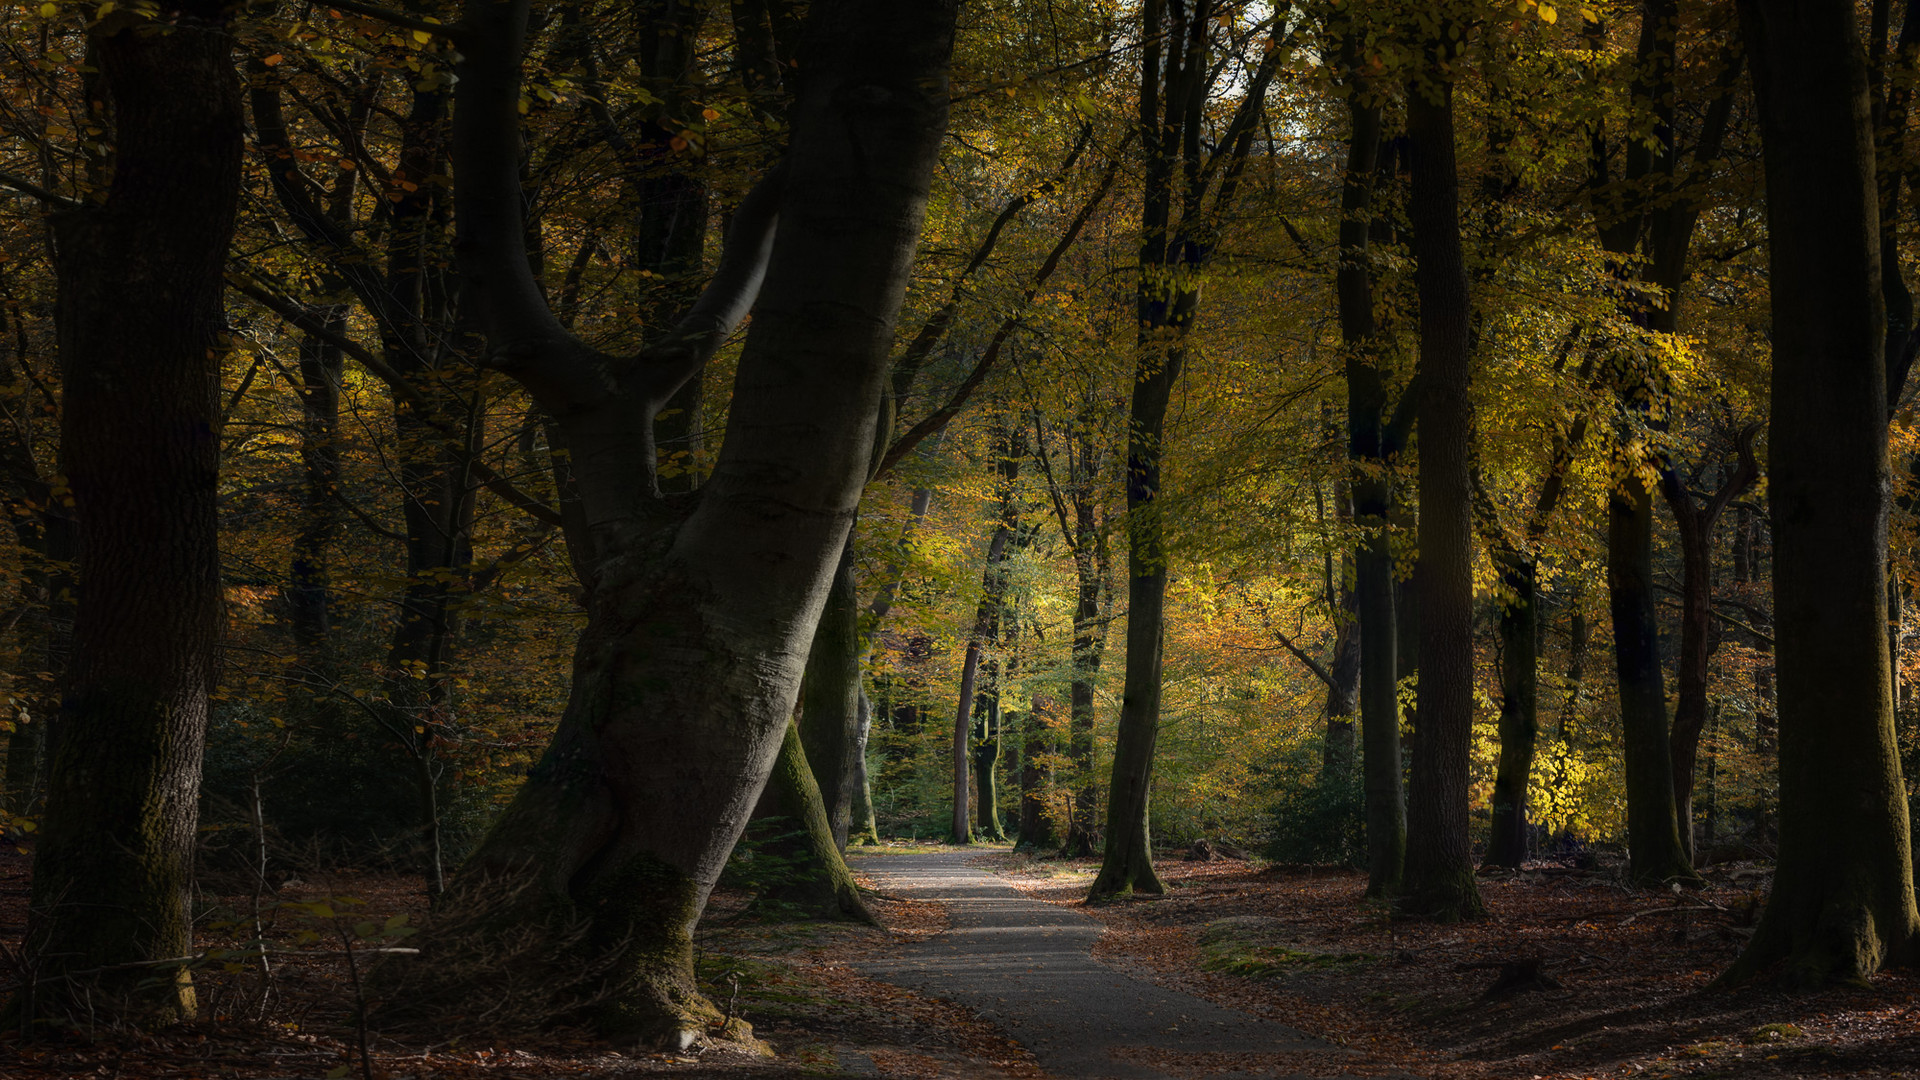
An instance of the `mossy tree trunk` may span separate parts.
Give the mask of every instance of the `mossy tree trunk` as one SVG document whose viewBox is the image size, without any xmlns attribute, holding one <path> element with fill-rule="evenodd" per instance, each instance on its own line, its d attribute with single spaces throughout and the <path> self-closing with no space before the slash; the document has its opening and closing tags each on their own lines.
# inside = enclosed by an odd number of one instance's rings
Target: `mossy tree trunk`
<svg viewBox="0 0 1920 1080">
<path fill-rule="evenodd" d="M 63 390 L 62 457 L 78 525 L 79 598 L 45 813 L 37 844 L 25 951 L 38 984 L 15 1004 L 31 1015 L 52 1018 L 108 1011 L 139 1018 L 190 1016 L 196 1003 L 186 970 L 164 962 L 191 954 L 190 895 L 202 748 L 225 613 L 219 574 L 216 505 L 220 423 L 219 370 L 227 345 L 222 281 L 241 179 L 243 124 L 224 7 L 184 2 L 166 9 L 166 33 L 143 14 L 116 12 L 90 26 L 90 61 L 100 68 L 95 116 L 112 118 L 115 168 L 105 196 L 59 215 L 56 318 Z"/>
<path fill-rule="evenodd" d="M 806 755 L 803 735 L 790 723 L 754 817 L 776 822 L 785 837 L 764 847 L 762 852 L 791 866 L 791 877 L 767 889 L 762 899 L 788 905 L 810 918 L 855 921 L 878 925 L 864 903 L 838 846 L 834 843 L 816 773 Z"/>
<path fill-rule="evenodd" d="M 851 535 L 841 554 L 809 651 L 801 698 L 800 736 L 820 794 L 832 844 L 838 852 L 845 850 L 852 825 L 858 767 L 864 755 L 864 738 L 860 732 L 862 691 L 861 682 L 863 644 L 860 633 L 860 614 L 853 571 Z"/>
<path fill-rule="evenodd" d="M 575 655 L 573 689 L 554 740 L 461 875 L 529 883 L 523 902 L 492 917 L 524 923 L 590 919 L 596 942 L 625 944 L 598 1019 L 605 1033 L 684 1045 L 723 1019 L 694 984 L 690 936 L 713 886 L 781 752 L 819 618 L 869 470 L 889 352 L 945 126 L 948 64 L 956 12 L 950 1 L 815 3 L 802 47 L 788 154 L 741 204 L 713 282 L 673 332 L 636 357 L 603 356 L 567 333 L 548 309 L 525 255 L 520 178 L 520 67 L 529 11 L 525 0 L 471 0 L 464 12 L 454 141 L 462 275 L 482 314 L 494 363 L 523 384 L 552 418 L 572 476 L 567 543 L 586 590 L 587 623 Z M 657 488 L 653 419 L 752 306 L 755 317 L 739 362 L 725 440 L 708 481 L 693 495 L 664 497 Z"/>
<path fill-rule="evenodd" d="M 1755 935 L 1725 978 L 1746 979 L 1774 966 L 1793 983 L 1863 982 L 1883 965 L 1915 961 L 1920 912 L 1916 912 L 1906 793 L 1895 740 L 1889 659 L 1885 644 L 1888 487 L 1885 333 L 1873 143 L 1864 59 L 1854 8 L 1849 4 L 1743 0 L 1739 8 L 1759 112 L 1766 180 L 1773 345 L 1769 459 L 1780 742 L 1780 848 L 1774 885 Z"/>
</svg>

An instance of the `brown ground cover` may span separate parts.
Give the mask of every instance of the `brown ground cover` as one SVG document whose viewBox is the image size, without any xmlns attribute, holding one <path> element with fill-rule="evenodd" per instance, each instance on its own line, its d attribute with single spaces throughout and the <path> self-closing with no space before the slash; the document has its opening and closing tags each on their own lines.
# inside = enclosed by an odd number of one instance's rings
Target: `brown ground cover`
<svg viewBox="0 0 1920 1080">
<path fill-rule="evenodd" d="M 1394 921 L 1385 905 L 1364 901 L 1364 875 L 1344 870 L 1164 860 L 1169 894 L 1086 908 L 1109 927 L 1095 951 L 1102 958 L 1207 998 L 1268 1016 L 1357 1049 L 1374 1059 L 1437 1080 L 1617 1077 L 1920 1077 L 1920 979 L 1912 972 L 1885 973 L 1870 987 L 1796 996 L 1765 987 L 1728 992 L 1708 987 L 1748 935 L 1768 872 L 1758 863 L 1716 867 L 1707 889 L 1675 893 L 1628 889 L 1613 870 L 1547 866 L 1480 878 L 1490 918 L 1454 925 Z M 1094 864 L 997 856 L 992 861 L 1028 894 L 1061 904 L 1079 904 Z M 1179 1077 L 1231 1062 L 1155 1062 Z"/>
<path fill-rule="evenodd" d="M 1436 1080 L 1622 1077 L 1920 1077 L 1920 977 L 1886 973 L 1870 988 L 1797 996 L 1763 988 L 1727 993 L 1706 988 L 1743 941 L 1765 873 L 1758 865 L 1718 868 L 1708 889 L 1678 894 L 1628 890 L 1612 874 L 1550 866 L 1481 880 L 1492 918 L 1459 926 L 1395 922 L 1384 907 L 1363 901 L 1363 877 L 1347 871 L 1163 860 L 1169 895 L 1087 908 L 1110 928 L 1096 954 L 1136 973 L 1366 1051 L 1366 1072 L 1399 1069 Z M 436 1044 L 384 1035 L 374 1014 L 369 1067 L 358 1058 L 351 975 L 325 921 L 298 907 L 271 908 L 269 937 L 281 947 L 263 1011 L 257 968 L 205 962 L 195 974 L 206 1006 L 203 1020 L 148 1034 L 83 1027 L 33 1042 L 0 1031 L 0 1076 L 10 1080 L 66 1078 L 426 1078 L 512 1080 L 664 1074 L 710 1078 L 844 1075 L 843 1069 L 903 1078 L 1042 1077 L 1023 1049 L 961 1008 L 858 975 L 849 965 L 865 954 L 946 928 L 942 907 L 876 896 L 872 904 L 886 928 L 758 922 L 738 894 L 720 893 L 700 934 L 700 967 L 710 995 L 744 1015 L 776 1052 L 771 1060 L 713 1047 L 677 1056 L 609 1046 L 575 1030 L 502 1040 L 460 1035 Z M 286 884 L 272 900 L 290 905 L 345 897 L 338 917 L 359 922 L 426 914 L 418 878 L 340 871 Z M 1027 892 L 1055 903 L 1079 904 L 1094 864 L 993 853 L 982 857 Z M 0 943 L 17 950 L 25 919 L 28 858 L 0 848 Z M 1216 1054 L 1151 1061 L 1182 1080 L 1254 1063 Z M 1506 965 L 1533 961 L 1546 980 L 1491 994 Z M 233 946 L 235 930 L 203 923 L 201 948 Z M 245 910 L 246 895 L 209 896 L 207 907 Z"/>
<path fill-rule="evenodd" d="M 158 1078 L 189 1080 L 334 1077 L 355 1080 L 523 1080 L 663 1074 L 685 1077 L 771 1080 L 844 1074 L 842 1067 L 904 1078 L 1039 1078 L 1024 1050 L 959 1007 L 862 977 L 847 965 L 869 951 L 946 929 L 946 913 L 939 905 L 876 897 L 870 902 L 885 928 L 831 924 L 764 922 L 748 913 L 745 895 L 718 892 L 699 935 L 699 970 L 709 996 L 747 1019 L 774 1053 L 770 1059 L 717 1044 L 676 1055 L 611 1046 L 575 1029 L 497 1038 L 469 1031 L 434 1040 L 383 1033 L 377 1003 L 369 1023 L 370 1062 L 360 1059 L 352 974 L 335 931 L 404 915 L 415 924 L 427 914 L 420 878 L 340 869 L 287 882 L 266 897 L 266 938 L 274 944 L 271 978 L 263 983 L 255 962 L 221 956 L 251 938 L 250 919 L 228 925 L 252 906 L 239 878 L 207 875 L 197 945 L 211 954 L 194 969 L 203 1012 L 199 1021 L 144 1033 L 82 1023 L 49 1036 L 24 1041 L 18 1031 L 0 1031 L 0 1079 L 15 1080 Z M 0 943 L 7 951 L 0 986 L 18 982 L 17 955 L 26 920 L 30 857 L 10 845 L 0 849 Z M 332 921 L 296 905 L 317 903 L 335 911 Z"/>
</svg>

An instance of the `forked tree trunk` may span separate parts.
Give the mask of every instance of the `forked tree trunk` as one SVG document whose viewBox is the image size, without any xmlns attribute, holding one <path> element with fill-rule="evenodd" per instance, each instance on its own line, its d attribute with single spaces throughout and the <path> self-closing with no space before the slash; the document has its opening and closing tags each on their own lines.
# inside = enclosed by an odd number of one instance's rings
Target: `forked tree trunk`
<svg viewBox="0 0 1920 1080">
<path fill-rule="evenodd" d="M 1445 921 L 1476 917 L 1484 910 L 1475 881 L 1468 830 L 1467 786 L 1473 703 L 1471 455 L 1474 421 L 1470 395 L 1470 298 L 1459 226 L 1452 83 L 1432 61 L 1408 92 L 1408 127 L 1413 168 L 1411 216 L 1414 231 L 1419 299 L 1422 395 L 1419 418 L 1419 560 L 1416 572 L 1420 625 L 1420 666 L 1410 785 L 1404 912 Z"/>
<path fill-rule="evenodd" d="M 815 629 L 869 469 L 888 353 L 944 130 L 955 6 L 938 0 L 825 2 L 812 7 L 786 159 L 736 212 L 734 231 L 712 284 L 674 334 L 636 358 L 603 357 L 564 333 L 529 274 L 520 225 L 519 68 L 527 14 L 526 0 L 472 0 L 464 15 L 455 151 L 463 276 L 479 297 L 496 363 L 528 387 L 557 423 L 579 497 L 568 542 L 587 589 L 587 624 L 576 653 L 572 695 L 553 742 L 462 874 L 484 904 L 488 879 L 528 882 L 533 888 L 494 918 L 524 925 L 588 918 L 602 948 L 625 942 L 597 1020 L 607 1033 L 684 1045 L 726 1019 L 698 994 L 692 967 L 692 928 L 778 756 Z M 693 497 L 661 499 L 654 484 L 653 418 L 744 314 L 758 292 L 754 322 L 739 363 L 726 439 L 709 480 Z"/>
<path fill-rule="evenodd" d="M 1888 479 L 1884 337 L 1874 160 L 1862 50 L 1852 4 L 1742 0 L 1740 10 L 1760 118 L 1766 176 L 1773 346 L 1769 475 L 1778 663 L 1781 829 L 1776 879 L 1755 936 L 1725 978 L 1742 980 L 1778 964 L 1788 981 L 1803 984 L 1863 981 L 1883 965 L 1914 961 L 1920 914 L 1916 912 L 1907 803 L 1895 736 L 1885 631 Z"/>
<path fill-rule="evenodd" d="M 114 174 L 103 201 L 68 210 L 55 219 L 59 245 L 56 318 L 63 388 L 62 457 L 78 521 L 79 597 L 45 814 L 36 851 L 26 949 L 36 983 L 15 1005 L 29 1015 L 56 1018 L 101 1011 L 135 1017 L 191 1015 L 196 1003 L 186 968 L 158 962 L 192 953 L 189 907 L 202 748 L 224 614 L 216 540 L 220 358 L 226 350 L 223 275 L 241 176 L 242 115 L 223 6 L 193 2 L 167 8 L 165 33 L 144 16 L 119 12 L 92 25 L 90 50 L 114 118 Z"/>
<path fill-rule="evenodd" d="M 1682 549 L 1682 631 L 1677 677 L 1677 701 L 1669 743 L 1677 821 L 1684 854 L 1691 866 L 1696 862 L 1693 805 L 1694 775 L 1701 738 L 1709 717 L 1708 687 L 1711 657 L 1717 642 L 1712 610 L 1714 530 L 1725 507 L 1758 479 L 1759 469 L 1750 444 L 1756 429 L 1751 428 L 1739 434 L 1739 463 L 1711 497 L 1698 504 L 1675 469 L 1663 470 L 1661 490 L 1675 518 Z"/>
</svg>

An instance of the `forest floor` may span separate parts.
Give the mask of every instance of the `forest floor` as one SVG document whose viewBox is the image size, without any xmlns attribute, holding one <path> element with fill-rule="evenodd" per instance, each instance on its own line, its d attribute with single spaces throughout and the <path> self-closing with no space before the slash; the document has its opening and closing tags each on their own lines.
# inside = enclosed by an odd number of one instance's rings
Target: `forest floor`
<svg viewBox="0 0 1920 1080">
<path fill-rule="evenodd" d="M 1869 988 L 1795 997 L 1760 988 L 1727 993 L 1706 989 L 1744 940 L 1767 870 L 1759 865 L 1716 868 L 1708 889 L 1677 894 L 1626 890 L 1611 873 L 1550 866 L 1480 880 L 1492 917 L 1456 926 L 1398 922 L 1362 899 L 1364 877 L 1347 871 L 1163 860 L 1167 896 L 1082 906 L 1093 863 L 1037 859 L 986 848 L 979 860 L 1029 897 L 1082 911 L 1105 924 L 1093 955 L 1122 972 L 1284 1024 L 1357 1052 L 1340 1071 L 1348 1075 L 1408 1074 L 1442 1080 L 1616 1077 L 1920 1077 L 1920 976 L 1884 974 Z M 266 908 L 267 937 L 282 949 L 268 981 L 255 964 L 213 954 L 195 970 L 204 1019 L 146 1034 L 79 1025 L 33 1042 L 0 1032 L 0 1076 L 10 1080 L 177 1078 L 536 1080 L 654 1074 L 751 1080 L 850 1075 L 1045 1080 L 1035 1058 L 996 1024 L 1006 1019 L 862 974 L 948 930 L 949 905 L 885 892 L 870 900 L 885 928 L 758 920 L 740 895 L 719 893 L 698 938 L 700 973 L 713 1000 L 749 1021 L 774 1052 L 770 1059 L 717 1048 L 673 1055 L 616 1047 L 567 1031 L 510 1039 L 448 1029 L 430 1043 L 383 1034 L 377 1005 L 371 1012 L 364 1061 L 352 1017 L 356 998 L 340 935 L 376 948 L 389 918 L 424 918 L 423 890 L 418 877 L 339 871 L 284 883 Z M 231 947 L 250 927 L 227 925 L 251 900 L 235 881 L 208 877 L 204 920 L 200 948 Z M 17 950 L 25 918 L 28 857 L 0 847 L 0 943 Z M 1234 1072 L 1236 1054 L 1143 1051 L 1137 1064 L 1186 1080 Z M 856 872 L 879 879 L 888 855 L 855 858 Z"/>
<path fill-rule="evenodd" d="M 1708 888 L 1674 893 L 1628 889 L 1614 871 L 1547 865 L 1479 878 L 1489 918 L 1451 925 L 1393 920 L 1387 906 L 1364 900 L 1365 874 L 1325 868 L 1258 866 L 1239 861 L 1160 861 L 1167 894 L 1092 906 L 1081 903 L 1098 863 L 999 855 L 989 860 L 1017 888 L 1035 898 L 1082 907 L 1107 924 L 1094 954 L 1106 962 L 1223 1004 L 1279 1020 L 1356 1050 L 1385 1065 L 1435 1080 L 1572 1080 L 1593 1077 L 1920 1077 L 1920 972 L 1882 973 L 1869 988 L 1792 996 L 1767 987 L 1724 992 L 1708 987 L 1749 935 L 1771 869 L 1759 863 L 1711 867 Z M 1180 1080 L 1201 1076 L 1200 1064 L 1158 1063 Z"/>
</svg>

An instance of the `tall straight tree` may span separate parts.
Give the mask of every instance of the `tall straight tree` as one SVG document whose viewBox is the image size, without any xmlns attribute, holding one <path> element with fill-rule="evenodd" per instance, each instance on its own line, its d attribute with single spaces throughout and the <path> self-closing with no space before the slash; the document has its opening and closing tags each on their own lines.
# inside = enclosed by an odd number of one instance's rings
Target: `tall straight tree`
<svg viewBox="0 0 1920 1080">
<path fill-rule="evenodd" d="M 1914 961 L 1920 922 L 1915 903 L 1908 814 L 1893 721 L 1890 664 L 1885 642 L 1888 485 L 1884 308 L 1874 149 L 1864 59 L 1854 5 L 1843 0 L 1741 0 L 1741 18 L 1760 118 L 1766 181 L 1773 361 L 1769 463 L 1780 741 L 1780 845 L 1776 878 L 1759 926 L 1727 979 L 1748 978 L 1777 963 L 1793 983 L 1860 982 L 1884 964 Z"/>
<path fill-rule="evenodd" d="M 1481 914 L 1468 833 L 1468 772 L 1473 703 L 1471 450 L 1474 422 L 1470 395 L 1470 294 L 1460 230 L 1451 61 L 1458 43 L 1436 37 L 1423 45 L 1426 62 L 1409 85 L 1407 109 L 1412 175 L 1410 219 L 1414 233 L 1420 333 L 1419 478 L 1419 561 L 1414 575 L 1418 593 L 1420 669 L 1413 740 L 1403 911 L 1448 922 Z"/>
<path fill-rule="evenodd" d="M 1369 253 L 1382 126 L 1382 100 L 1362 68 L 1357 26 L 1342 41 L 1342 63 L 1348 78 L 1349 141 L 1343 181 L 1336 280 L 1348 400 L 1348 456 L 1352 471 L 1351 491 L 1353 522 L 1365 531 L 1354 555 L 1354 608 L 1358 623 L 1360 742 L 1367 828 L 1369 897 L 1397 892 L 1403 870 L 1406 836 L 1406 813 L 1398 696 L 1395 594 L 1388 526 L 1392 505 L 1392 481 L 1387 471 L 1404 438 L 1407 419 L 1390 419 L 1375 309 L 1374 272 Z"/>
<path fill-rule="evenodd" d="M 494 362 L 534 394 L 569 456 L 577 505 L 566 539 L 584 587 L 588 620 L 575 656 L 572 693 L 554 740 L 461 875 L 471 882 L 523 882 L 514 904 L 481 894 L 461 902 L 492 904 L 494 921 L 591 922 L 593 942 L 624 943 L 598 1020 L 607 1033 L 684 1045 L 725 1019 L 694 986 L 691 931 L 772 767 L 791 717 L 811 639 L 869 469 L 888 353 L 945 128 L 955 6 L 950 0 L 831 0 L 813 5 L 796 67 L 789 152 L 737 210 L 727 248 L 707 290 L 676 328 L 636 357 L 607 357 L 570 335 L 547 307 L 526 258 L 519 177 L 521 68 L 528 18 L 527 0 L 471 0 L 457 31 L 462 54 L 454 142 L 459 251 L 466 286 L 476 291 Z M 752 306 L 756 315 L 738 366 L 727 432 L 710 477 L 696 493 L 666 498 L 657 490 L 653 419 Z"/>
<path fill-rule="evenodd" d="M 1682 846 L 1674 801 L 1664 671 L 1659 653 L 1653 558 L 1653 493 L 1641 470 L 1653 452 L 1635 430 L 1644 424 L 1656 389 L 1654 373 L 1628 364 L 1614 387 L 1620 402 L 1621 462 L 1608 506 L 1607 577 L 1624 752 L 1631 875 L 1639 881 L 1697 880 Z M 1642 7 L 1640 32 L 1630 96 L 1635 115 L 1652 121 L 1651 139 L 1635 133 L 1625 139 L 1624 181 L 1612 183 L 1604 128 L 1595 133 L 1592 178 L 1598 239 L 1614 259 L 1610 269 L 1624 283 L 1631 261 L 1646 236 L 1652 186 L 1672 159 L 1673 75 L 1678 19 L 1676 0 L 1651 0 Z M 1623 314 L 1637 325 L 1648 326 L 1650 316 L 1638 299 L 1624 299 Z M 1588 29 L 1596 42 L 1604 35 L 1597 22 Z"/>
<path fill-rule="evenodd" d="M 16 1007 L 46 1017 L 131 1003 L 135 1014 L 189 1016 L 196 1005 L 188 972 L 154 964 L 192 953 L 189 908 L 202 750 L 224 616 L 217 547 L 220 359 L 225 351 L 223 273 L 240 186 L 243 125 L 224 4 L 183 0 L 149 12 L 118 11 L 91 24 L 88 61 L 99 68 L 91 114 L 113 126 L 114 170 L 108 190 L 69 207 L 56 219 L 59 252 L 56 318 L 63 387 L 62 456 L 78 522 L 79 596 L 45 813 L 36 850 L 26 952 L 40 965 Z"/>
<path fill-rule="evenodd" d="M 1244 95 L 1217 142 L 1208 148 L 1203 122 L 1207 99 L 1228 65 L 1214 57 L 1214 35 L 1223 15 L 1213 0 L 1145 0 L 1141 7 L 1142 57 L 1138 126 L 1146 172 L 1136 303 L 1138 335 L 1125 468 L 1128 514 L 1128 615 L 1123 699 L 1115 745 L 1103 866 L 1091 888 L 1092 897 L 1165 890 L 1152 866 L 1148 818 L 1161 695 L 1167 556 L 1159 501 L 1167 412 L 1186 357 L 1186 343 L 1202 293 L 1198 276 L 1211 257 L 1224 213 L 1233 203 L 1269 83 L 1283 53 L 1278 24 L 1263 26 L 1267 46 L 1259 64 L 1246 74 Z"/>
</svg>

